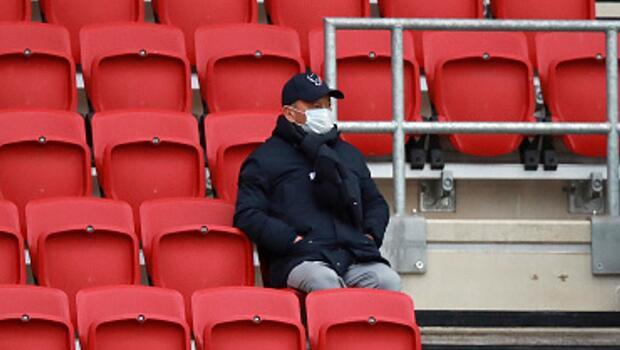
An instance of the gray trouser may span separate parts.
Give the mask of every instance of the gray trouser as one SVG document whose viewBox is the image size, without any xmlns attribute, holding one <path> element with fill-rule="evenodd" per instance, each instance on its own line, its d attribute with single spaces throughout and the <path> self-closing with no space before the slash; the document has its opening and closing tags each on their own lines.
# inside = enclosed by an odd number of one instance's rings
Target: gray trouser
<svg viewBox="0 0 620 350">
<path fill-rule="evenodd" d="M 287 282 L 288 287 L 297 289 L 307 293 L 318 290 L 327 289 L 352 287 L 382 289 L 400 291 L 400 276 L 386 264 L 378 262 L 363 263 L 351 265 L 343 277 L 340 276 L 324 262 L 316 261 L 306 261 L 293 268 L 288 277 Z"/>
</svg>

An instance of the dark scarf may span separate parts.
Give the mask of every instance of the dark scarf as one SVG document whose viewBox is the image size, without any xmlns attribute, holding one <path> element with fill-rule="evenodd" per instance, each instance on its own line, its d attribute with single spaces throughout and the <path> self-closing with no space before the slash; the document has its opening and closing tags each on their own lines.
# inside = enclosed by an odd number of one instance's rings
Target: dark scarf
<svg viewBox="0 0 620 350">
<path fill-rule="evenodd" d="M 342 164 L 340 159 L 333 147 L 339 139 L 339 133 L 336 127 L 325 134 L 306 133 L 299 125 L 289 122 L 285 117 L 279 116 L 274 134 L 297 147 L 314 164 L 313 194 L 320 206 L 332 212 L 357 227 L 362 227 L 362 213 L 358 204 L 360 200 L 355 194 L 360 191 L 353 188 L 357 183 L 348 180 L 354 175 Z"/>
</svg>

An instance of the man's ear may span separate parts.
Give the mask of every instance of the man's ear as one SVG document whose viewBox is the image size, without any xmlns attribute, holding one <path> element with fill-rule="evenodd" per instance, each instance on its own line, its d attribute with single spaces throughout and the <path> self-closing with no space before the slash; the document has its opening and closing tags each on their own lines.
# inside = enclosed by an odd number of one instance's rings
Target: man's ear
<svg viewBox="0 0 620 350">
<path fill-rule="evenodd" d="M 283 106 L 282 109 L 282 115 L 290 122 L 295 122 L 292 109 L 287 106 Z"/>
</svg>

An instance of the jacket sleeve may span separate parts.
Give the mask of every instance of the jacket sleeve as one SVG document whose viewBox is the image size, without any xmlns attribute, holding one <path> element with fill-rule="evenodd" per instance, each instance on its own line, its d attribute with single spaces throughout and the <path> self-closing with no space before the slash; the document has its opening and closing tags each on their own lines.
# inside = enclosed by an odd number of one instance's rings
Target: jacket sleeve
<svg viewBox="0 0 620 350">
<path fill-rule="evenodd" d="M 384 235 L 390 216 L 389 208 L 384 198 L 377 188 L 376 184 L 372 178 L 369 170 L 362 157 L 362 170 L 360 179 L 360 183 L 363 206 L 363 226 L 365 233 L 370 234 L 374 239 L 377 247 L 381 247 L 383 241 Z"/>
<path fill-rule="evenodd" d="M 245 232 L 250 238 L 255 243 L 261 248 L 278 255 L 285 255 L 292 248 L 296 233 L 294 229 L 284 222 L 276 218 L 269 216 L 269 201 L 268 197 L 269 189 L 269 183 L 267 173 L 262 170 L 258 162 L 250 156 L 244 164 L 240 173 L 239 180 L 238 194 L 234 219 L 234 226 Z"/>
</svg>

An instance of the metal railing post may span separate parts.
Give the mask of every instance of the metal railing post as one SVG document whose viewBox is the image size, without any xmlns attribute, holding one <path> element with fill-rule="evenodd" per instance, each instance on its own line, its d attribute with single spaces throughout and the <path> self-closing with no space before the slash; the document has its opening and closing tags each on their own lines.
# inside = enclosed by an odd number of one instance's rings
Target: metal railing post
<svg viewBox="0 0 620 350">
<path fill-rule="evenodd" d="M 336 40 L 336 30 L 335 25 L 325 20 L 324 31 L 324 39 L 325 51 L 324 55 L 325 59 L 325 77 L 327 85 L 332 89 L 337 89 L 337 62 L 336 58 L 337 56 L 336 51 L 337 47 Z M 333 98 L 331 99 L 332 113 L 333 121 L 337 121 L 337 100 Z"/>
<path fill-rule="evenodd" d="M 608 29 L 606 33 L 607 39 L 606 79 L 607 83 L 607 112 L 608 120 L 611 126 L 608 136 L 607 155 L 607 165 L 608 169 L 607 184 L 607 192 L 608 212 L 610 216 L 620 216 L 619 199 L 619 168 L 618 121 L 618 33 L 617 29 Z"/>
<path fill-rule="evenodd" d="M 406 190 L 405 167 L 405 134 L 403 126 L 404 120 L 404 73 L 403 50 L 403 28 L 397 26 L 392 29 L 391 34 L 391 44 L 392 56 L 391 60 L 392 76 L 392 89 L 393 119 L 396 125 L 393 135 L 393 167 L 394 189 L 395 211 L 396 215 L 404 215 L 406 210 Z"/>
</svg>

